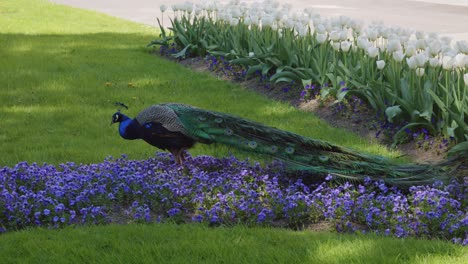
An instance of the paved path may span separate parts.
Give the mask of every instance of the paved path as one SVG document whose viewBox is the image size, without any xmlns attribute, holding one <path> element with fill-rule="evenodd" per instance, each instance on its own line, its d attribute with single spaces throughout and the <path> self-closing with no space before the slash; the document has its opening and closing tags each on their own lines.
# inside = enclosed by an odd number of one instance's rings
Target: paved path
<svg viewBox="0 0 468 264">
<path fill-rule="evenodd" d="M 294 0 L 290 1 L 280 0 L 280 2 L 286 3 L 290 3 L 294 8 L 301 9 L 308 7 L 314 8 L 318 13 L 324 16 L 334 16 L 345 15 L 354 18 L 360 19 L 367 23 L 375 21 L 380 21 L 389 26 L 394 25 L 417 30 L 422 30 L 428 32 L 435 32 L 450 36 L 457 40 L 468 40 L 468 0 Z M 171 1 L 165 0 L 51 0 L 49 1 L 77 7 L 94 10 L 130 20 L 150 25 L 156 26 L 156 18 L 161 14 L 159 8 L 161 4 L 165 4 L 169 6 L 174 3 L 182 3 L 186 0 L 175 0 Z M 206 0 L 192 0 L 191 2 L 197 3 L 206 2 Z M 254 2 L 251 0 L 241 0 L 241 2 Z"/>
</svg>

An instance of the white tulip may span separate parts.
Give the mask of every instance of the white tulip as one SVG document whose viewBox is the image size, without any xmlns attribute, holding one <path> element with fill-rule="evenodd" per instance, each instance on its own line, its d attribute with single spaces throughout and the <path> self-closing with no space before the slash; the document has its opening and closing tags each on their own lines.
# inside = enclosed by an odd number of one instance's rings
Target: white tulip
<svg viewBox="0 0 468 264">
<path fill-rule="evenodd" d="M 425 33 L 422 31 L 416 31 L 415 34 L 416 38 L 419 39 L 423 39 L 425 37 Z"/>
<path fill-rule="evenodd" d="M 367 32 L 367 34 L 369 38 L 371 41 L 375 41 L 378 37 L 378 31 L 373 29 L 368 29 Z"/>
<path fill-rule="evenodd" d="M 254 57 L 255 53 L 254 55 L 254 52 L 249 52 L 248 56 L 250 57 Z"/>
<path fill-rule="evenodd" d="M 389 52 L 393 52 L 401 50 L 402 48 L 401 44 L 399 39 L 395 38 L 393 38 L 388 41 L 387 50 Z"/>
<path fill-rule="evenodd" d="M 432 58 L 430 59 L 429 60 L 429 65 L 434 68 L 441 66 L 441 61 L 437 58 Z"/>
<path fill-rule="evenodd" d="M 299 35 L 299 36 L 304 37 L 307 35 L 308 31 L 307 27 L 301 24 L 297 24 L 299 25 L 296 25 L 296 29 Z"/>
<path fill-rule="evenodd" d="M 235 26 L 238 25 L 239 21 L 239 19 L 234 17 L 233 16 L 230 20 L 230 24 L 231 26 Z"/>
<path fill-rule="evenodd" d="M 281 21 L 283 17 L 285 14 L 281 11 L 277 11 L 274 13 L 274 17 L 277 22 Z"/>
<path fill-rule="evenodd" d="M 429 53 L 434 56 L 438 54 L 441 50 L 441 42 L 435 39 L 428 44 Z"/>
<path fill-rule="evenodd" d="M 315 27 L 318 34 L 319 33 L 321 34 L 326 33 L 326 29 L 324 25 L 323 24 L 319 24 Z"/>
<path fill-rule="evenodd" d="M 405 54 L 407 57 L 411 57 L 411 56 L 415 55 L 416 51 L 416 47 L 410 44 L 411 45 L 406 46 L 405 50 Z"/>
<path fill-rule="evenodd" d="M 392 57 L 393 55 L 393 59 L 397 62 L 401 62 L 404 59 L 405 55 L 402 50 L 398 50 L 398 51 L 393 52 Z"/>
<path fill-rule="evenodd" d="M 331 44 L 333 45 L 332 46 L 335 51 L 339 51 L 340 50 L 340 46 L 341 46 L 339 42 L 335 42 Z"/>
<path fill-rule="evenodd" d="M 343 16 L 341 16 L 339 17 L 340 23 L 342 27 L 348 25 L 351 19 L 349 17 Z"/>
<path fill-rule="evenodd" d="M 466 87 L 467 86 L 468 88 L 468 73 L 467 73 L 465 75 L 464 73 L 463 79 Z"/>
<path fill-rule="evenodd" d="M 448 56 L 444 56 L 442 60 L 442 63 L 443 69 L 448 70 L 452 70 L 453 68 L 454 61 L 452 57 Z"/>
<path fill-rule="evenodd" d="M 188 13 L 192 13 L 193 11 L 193 4 L 191 3 L 186 3 L 185 9 Z"/>
<path fill-rule="evenodd" d="M 285 27 L 291 29 L 294 27 L 294 21 L 290 18 L 289 18 L 285 20 L 284 23 Z"/>
<path fill-rule="evenodd" d="M 253 25 L 252 20 L 250 16 L 248 16 L 244 18 L 244 24 L 248 26 L 250 26 L 252 23 Z"/>
<path fill-rule="evenodd" d="M 428 60 L 428 58 L 426 54 L 424 53 L 419 53 L 413 56 L 415 59 L 418 67 L 424 67 L 426 63 Z"/>
<path fill-rule="evenodd" d="M 465 67 L 466 62 L 468 59 L 468 58 L 465 54 L 461 53 L 460 53 L 456 55 L 454 59 L 454 67 L 463 68 Z"/>
<path fill-rule="evenodd" d="M 367 52 L 369 57 L 374 58 L 378 55 L 379 51 L 379 49 L 375 47 L 371 46 L 367 48 Z"/>
<path fill-rule="evenodd" d="M 330 34 L 330 40 L 335 41 L 339 41 L 341 37 L 341 32 L 339 31 L 332 31 Z"/>
<path fill-rule="evenodd" d="M 418 39 L 416 42 L 416 48 L 422 50 L 424 50 L 426 47 L 426 43 L 424 39 Z"/>
<path fill-rule="evenodd" d="M 416 74 L 418 77 L 422 77 L 424 75 L 425 71 L 425 69 L 423 68 L 417 68 L 416 70 Z"/>
<path fill-rule="evenodd" d="M 348 31 L 347 29 L 343 29 L 342 31 L 341 29 L 340 36 L 340 40 L 342 41 L 347 40 L 348 36 Z"/>
<path fill-rule="evenodd" d="M 342 41 L 341 44 L 341 50 L 344 52 L 348 52 L 350 50 L 351 46 L 351 42 L 347 41 Z"/>
<path fill-rule="evenodd" d="M 418 65 L 417 66 L 417 62 L 414 56 L 410 56 L 412 57 L 406 58 L 406 61 L 410 69 L 416 69 Z"/>
<path fill-rule="evenodd" d="M 163 14 L 167 9 L 167 6 L 163 4 L 161 6 L 160 4 L 160 9 Z"/>
<path fill-rule="evenodd" d="M 267 15 L 263 17 L 261 21 L 262 21 L 261 24 L 262 22 L 262 26 L 269 26 L 271 27 L 273 25 L 274 19 L 272 16 L 268 15 Z"/>
<path fill-rule="evenodd" d="M 464 53 L 468 53 L 468 42 L 466 41 L 457 41 L 456 44 L 456 46 L 459 52 Z"/>
<path fill-rule="evenodd" d="M 323 34 L 319 33 L 316 36 L 316 41 L 320 44 L 324 43 L 327 39 L 327 34 Z"/>
<path fill-rule="evenodd" d="M 368 41 L 367 37 L 363 36 L 359 36 L 357 40 L 357 46 L 362 49 L 367 51 L 368 47 L 372 46 L 370 45 L 372 44 Z"/>
<path fill-rule="evenodd" d="M 377 68 L 380 70 L 382 70 L 385 66 L 385 61 L 383 60 L 380 60 L 376 61 Z"/>
</svg>

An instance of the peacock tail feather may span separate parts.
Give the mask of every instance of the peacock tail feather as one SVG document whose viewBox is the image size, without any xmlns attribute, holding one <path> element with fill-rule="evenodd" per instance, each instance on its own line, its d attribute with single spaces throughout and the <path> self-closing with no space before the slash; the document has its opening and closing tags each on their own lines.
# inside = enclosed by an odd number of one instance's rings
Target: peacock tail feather
<svg viewBox="0 0 468 264">
<path fill-rule="evenodd" d="M 414 164 L 400 165 L 384 157 L 361 153 L 354 150 L 318 140 L 309 138 L 228 114 L 205 110 L 182 104 L 163 104 L 157 106 L 164 108 L 169 112 L 175 114 L 176 118 L 171 118 L 168 126 L 176 126 L 183 127 L 184 134 L 199 142 L 207 144 L 219 143 L 231 146 L 242 150 L 271 156 L 284 162 L 288 170 L 297 171 L 303 171 L 321 175 L 332 174 L 345 179 L 354 180 L 363 180 L 366 176 L 375 179 L 381 179 L 392 185 L 407 186 L 418 184 L 429 184 L 437 180 L 447 181 L 456 174 L 467 173 L 457 171 L 463 164 L 468 165 L 466 155 L 460 155 L 445 162 L 433 165 L 425 164 Z"/>
</svg>

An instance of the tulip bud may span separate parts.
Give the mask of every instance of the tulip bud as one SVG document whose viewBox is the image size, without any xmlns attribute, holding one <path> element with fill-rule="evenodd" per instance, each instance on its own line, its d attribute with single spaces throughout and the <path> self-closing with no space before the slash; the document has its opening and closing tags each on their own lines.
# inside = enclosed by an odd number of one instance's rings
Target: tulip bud
<svg viewBox="0 0 468 264">
<path fill-rule="evenodd" d="M 467 73 L 465 75 L 464 73 L 463 79 L 466 87 L 467 86 L 468 88 L 468 73 Z"/>
<path fill-rule="evenodd" d="M 167 6 L 163 4 L 161 6 L 160 4 L 160 9 L 163 14 L 167 9 Z"/>
<path fill-rule="evenodd" d="M 376 60 L 377 67 L 380 71 L 381 70 L 385 67 L 385 61 L 383 60 L 378 60 L 377 62 Z"/>
<path fill-rule="evenodd" d="M 249 52 L 248 56 L 250 57 L 254 57 L 255 53 L 254 55 L 254 52 Z"/>
<path fill-rule="evenodd" d="M 418 77 L 422 77 L 424 75 L 425 71 L 425 69 L 423 68 L 417 68 L 416 70 L 416 74 Z"/>
</svg>

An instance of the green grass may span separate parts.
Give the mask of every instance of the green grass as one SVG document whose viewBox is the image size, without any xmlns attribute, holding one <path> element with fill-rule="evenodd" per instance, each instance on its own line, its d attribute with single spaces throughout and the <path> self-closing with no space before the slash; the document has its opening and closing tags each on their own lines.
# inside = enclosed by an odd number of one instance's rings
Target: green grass
<svg viewBox="0 0 468 264">
<path fill-rule="evenodd" d="M 174 62 L 170 62 L 152 55 L 145 45 L 156 36 L 155 29 L 100 14 L 52 4 L 41 0 L 0 0 L 0 166 L 13 165 L 20 161 L 56 163 L 70 161 L 87 163 L 100 162 L 109 155 L 120 156 L 123 152 L 136 159 L 143 159 L 154 155 L 156 149 L 140 141 L 125 141 L 119 137 L 116 126 L 110 126 L 111 116 L 116 110 L 112 102 L 119 101 L 129 105 L 128 114 L 134 115 L 143 108 L 155 103 L 176 102 L 191 104 L 204 108 L 227 112 L 291 131 L 365 151 L 392 157 L 398 154 L 342 130 L 332 128 L 309 113 L 301 112 L 288 105 L 270 100 L 240 87 L 214 78 L 207 74 L 195 73 Z M 141 225 L 118 226 L 113 225 L 59 230 L 32 229 L 0 235 L 0 263 L 20 262 L 57 263 L 114 263 L 117 258 L 122 263 L 159 262 L 240 262 L 291 263 L 298 262 L 341 263 L 345 261 L 356 262 L 461 263 L 467 253 L 464 248 L 445 242 L 390 239 L 373 236 L 351 236 L 335 234 L 239 227 L 210 229 L 193 225 Z M 193 150 L 193 154 L 225 155 L 229 150 L 225 148 L 199 145 Z"/>
<path fill-rule="evenodd" d="M 68 161 L 83 163 L 99 162 L 110 155 L 119 156 L 124 153 L 135 159 L 143 159 L 154 155 L 156 149 L 141 141 L 126 141 L 119 138 L 116 126 L 110 126 L 111 115 L 116 111 L 115 101 L 125 102 L 131 108 L 126 113 L 132 116 L 151 104 L 166 102 L 177 102 L 191 104 L 203 108 L 231 113 L 304 135 L 322 139 L 376 154 L 395 156 L 399 154 L 389 152 L 384 148 L 342 130 L 332 128 L 309 113 L 301 112 L 288 105 L 270 100 L 238 86 L 212 77 L 208 74 L 196 73 L 176 63 L 165 60 L 151 54 L 152 50 L 144 46 L 158 35 L 155 29 L 96 13 L 52 4 L 41 0 L 29 1 L 22 0 L 12 1 L 0 0 L 0 33 L 1 44 L 0 55 L 0 136 L 0 165 L 13 165 L 21 161 L 55 164 Z M 226 148 L 200 145 L 193 150 L 193 154 L 225 155 L 230 151 Z"/>
<path fill-rule="evenodd" d="M 413 263 L 465 263 L 468 256 L 468 250 L 460 246 L 434 241 L 427 243 L 413 239 L 403 239 L 399 240 L 372 235 L 339 235 L 327 233 L 306 231 L 294 232 L 280 229 L 236 227 L 230 228 L 211 228 L 196 224 L 176 225 L 170 224 L 134 225 L 116 226 L 118 225 L 71 228 L 60 230 L 35 229 L 5 234 L 0 237 L 0 258 L 3 263 L 169 263 Z"/>
</svg>

